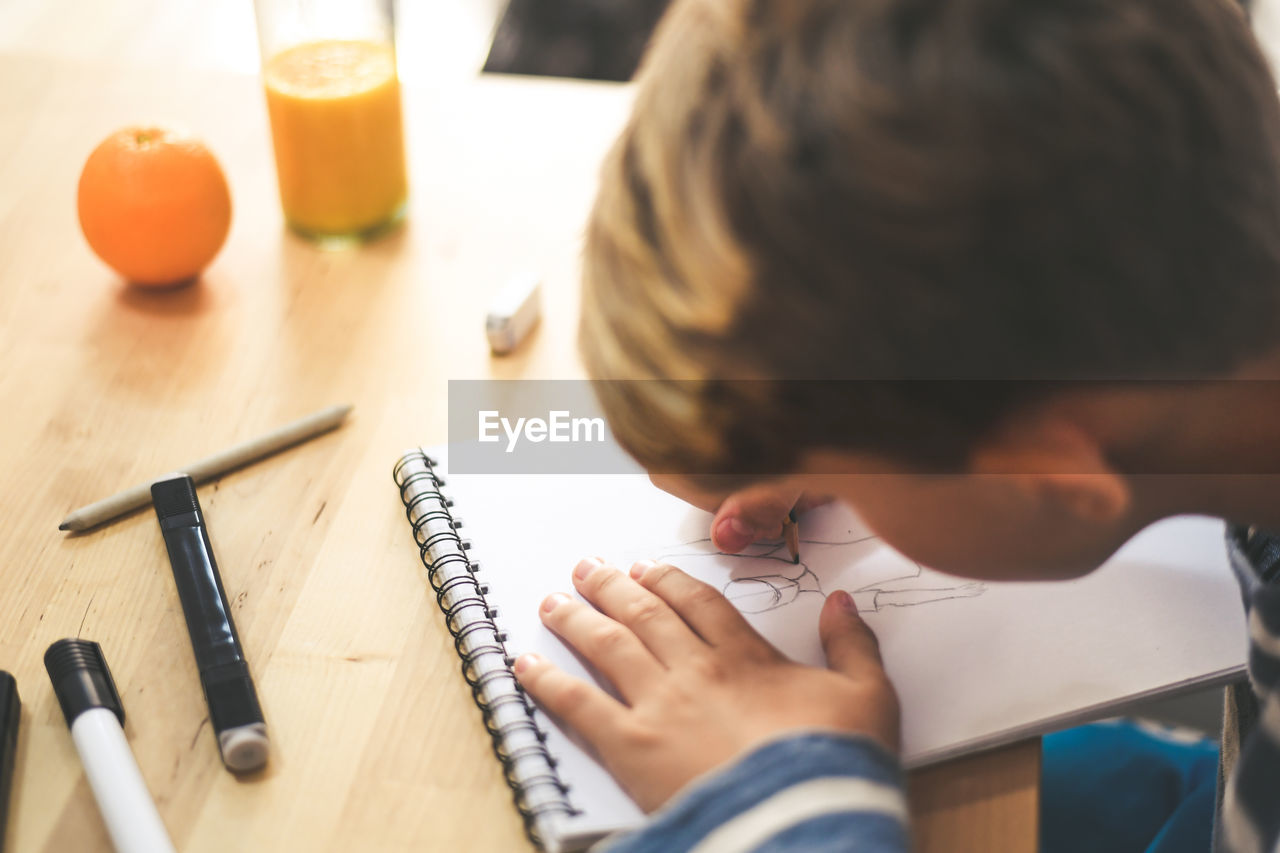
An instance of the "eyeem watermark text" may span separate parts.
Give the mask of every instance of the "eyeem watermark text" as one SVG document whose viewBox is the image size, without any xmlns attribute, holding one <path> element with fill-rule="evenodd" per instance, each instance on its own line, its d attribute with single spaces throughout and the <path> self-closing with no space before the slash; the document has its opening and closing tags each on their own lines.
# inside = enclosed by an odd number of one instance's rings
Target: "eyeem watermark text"
<svg viewBox="0 0 1280 853">
<path fill-rule="evenodd" d="M 602 417 L 572 417 L 568 410 L 551 410 L 546 419 L 538 417 L 519 417 L 513 422 L 495 410 L 481 410 L 478 414 L 478 441 L 486 443 L 500 442 L 505 435 L 506 444 L 505 453 L 512 453 L 521 440 L 537 444 L 546 441 L 554 443 L 605 442 L 606 427 Z"/>
</svg>

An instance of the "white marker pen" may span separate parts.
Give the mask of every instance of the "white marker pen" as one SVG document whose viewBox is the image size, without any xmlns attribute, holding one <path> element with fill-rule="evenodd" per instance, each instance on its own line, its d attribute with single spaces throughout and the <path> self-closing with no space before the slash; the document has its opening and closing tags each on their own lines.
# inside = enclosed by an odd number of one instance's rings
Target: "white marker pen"
<svg viewBox="0 0 1280 853">
<path fill-rule="evenodd" d="M 63 639 L 52 644 L 44 654 L 45 665 L 112 843 L 118 853 L 176 853 L 142 777 L 123 730 L 124 710 L 100 646 L 95 642 L 77 639 Z"/>
</svg>

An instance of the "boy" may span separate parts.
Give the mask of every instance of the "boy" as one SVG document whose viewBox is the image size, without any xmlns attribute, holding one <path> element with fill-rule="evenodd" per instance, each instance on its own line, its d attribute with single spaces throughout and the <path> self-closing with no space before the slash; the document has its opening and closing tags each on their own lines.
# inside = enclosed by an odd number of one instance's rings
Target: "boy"
<svg viewBox="0 0 1280 853">
<path fill-rule="evenodd" d="M 1250 682 L 1231 721 L 1257 719 L 1232 760 L 1216 833 L 1227 850 L 1275 850 L 1280 828 L 1280 586 L 1267 586 L 1280 550 L 1261 530 L 1280 528 L 1277 485 L 1279 400 L 1269 381 L 1280 364 L 1280 113 L 1274 85 L 1238 8 L 1219 0 L 683 0 L 666 17 L 642 72 L 634 115 L 606 165 L 587 240 L 581 347 L 593 377 L 655 381 L 602 383 L 602 399 L 618 439 L 671 489 L 717 511 L 711 535 L 727 551 L 773 535 L 791 506 L 825 495 L 851 503 L 881 537 L 918 562 L 972 578 L 1066 578 L 1090 571 L 1145 525 L 1168 515 L 1199 511 L 1257 527 L 1232 527 L 1227 545 L 1250 611 Z M 653 819 L 640 832 L 615 840 L 613 850 L 903 850 L 907 843 L 894 693 L 849 595 L 832 593 L 819 620 L 829 669 L 793 666 L 760 639 L 721 595 L 668 565 L 639 564 L 622 574 L 588 558 L 574 569 L 573 584 L 595 608 L 558 594 L 543 602 L 543 621 L 616 685 L 619 699 L 526 655 L 515 666 L 530 695 L 580 733 Z M 744 487 L 722 499 L 710 474 Z"/>
</svg>

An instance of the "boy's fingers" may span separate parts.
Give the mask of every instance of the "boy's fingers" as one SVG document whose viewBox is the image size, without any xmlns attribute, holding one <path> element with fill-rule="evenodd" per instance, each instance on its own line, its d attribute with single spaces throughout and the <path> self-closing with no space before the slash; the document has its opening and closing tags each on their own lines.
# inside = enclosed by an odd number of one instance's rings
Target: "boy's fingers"
<svg viewBox="0 0 1280 853">
<path fill-rule="evenodd" d="M 704 645 L 702 641 L 670 606 L 656 595 L 640 585 L 627 574 L 604 564 L 598 558 L 584 558 L 576 567 L 573 574 L 574 585 L 583 596 L 606 615 L 631 630 L 659 661 L 669 663 Z"/>
<path fill-rule="evenodd" d="M 801 491 L 796 488 L 781 488 L 766 485 L 751 487 L 729 496 L 718 509 L 711 525 L 713 543 L 719 550 L 729 553 L 737 553 L 758 540 L 780 537 L 782 530 L 782 524 L 801 497 Z"/>
<path fill-rule="evenodd" d="M 608 733 L 616 729 L 626 710 L 622 704 L 599 688 L 564 673 L 538 654 L 525 654 L 518 658 L 513 667 L 514 675 L 527 693 L 549 713 L 558 718 L 581 735 L 594 747 L 608 739 Z"/>
<path fill-rule="evenodd" d="M 882 668 L 878 642 L 874 634 L 857 613 L 854 601 L 848 592 L 838 591 L 828 597 L 820 614 L 819 634 L 827 658 L 828 668 L 850 676 L 864 675 L 871 668 Z"/>
<path fill-rule="evenodd" d="M 772 650 L 735 607 L 714 587 L 693 578 L 674 566 L 641 562 L 632 567 L 631 575 L 644 587 L 666 602 L 683 621 L 708 643 L 714 646 L 734 645 Z"/>
<path fill-rule="evenodd" d="M 561 593 L 546 597 L 538 611 L 544 624 L 560 637 L 617 687 L 627 701 L 632 701 L 666 670 L 630 629 L 602 614 L 590 606 Z"/>
</svg>

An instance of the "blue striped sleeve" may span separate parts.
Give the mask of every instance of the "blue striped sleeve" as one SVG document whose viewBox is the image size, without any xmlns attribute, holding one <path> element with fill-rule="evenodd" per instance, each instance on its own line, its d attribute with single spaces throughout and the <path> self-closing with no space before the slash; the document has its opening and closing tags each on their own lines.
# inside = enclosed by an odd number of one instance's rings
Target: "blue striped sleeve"
<svg viewBox="0 0 1280 853">
<path fill-rule="evenodd" d="M 1265 701 L 1272 695 L 1280 692 L 1280 586 L 1273 585 L 1258 588 L 1254 594 L 1248 616 L 1250 640 L 1249 673 L 1253 688 L 1260 701 Z"/>
<path fill-rule="evenodd" d="M 1274 697 L 1264 705 L 1257 725 L 1249 737 L 1237 762 L 1234 774 L 1226 789 L 1222 812 L 1222 832 L 1229 850 L 1249 853 L 1280 849 L 1280 702 Z"/>
<path fill-rule="evenodd" d="M 601 848 L 609 853 L 748 853 L 783 853 L 787 851 L 833 851 L 855 849 L 872 853 L 897 853 L 908 849 L 907 810 L 901 771 L 895 758 L 875 742 L 865 737 L 831 732 L 803 732 L 763 744 L 723 769 L 690 784 L 657 813 L 639 830 L 607 840 Z"/>
<path fill-rule="evenodd" d="M 1258 705 L 1258 715 L 1240 749 L 1222 798 L 1217 831 L 1220 849 L 1238 853 L 1263 853 L 1280 850 L 1280 539 L 1247 531 L 1241 539 L 1238 533 L 1227 540 L 1233 568 L 1241 582 L 1247 610 L 1250 643 L 1248 663 L 1249 681 Z"/>
</svg>

